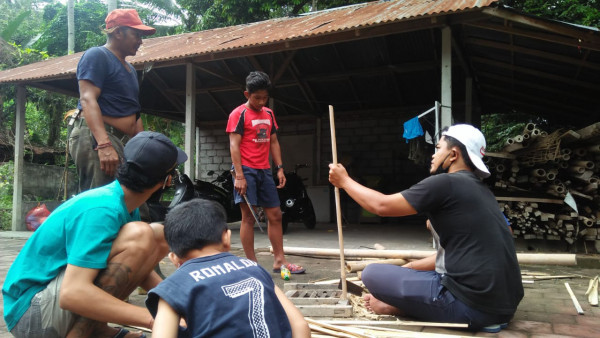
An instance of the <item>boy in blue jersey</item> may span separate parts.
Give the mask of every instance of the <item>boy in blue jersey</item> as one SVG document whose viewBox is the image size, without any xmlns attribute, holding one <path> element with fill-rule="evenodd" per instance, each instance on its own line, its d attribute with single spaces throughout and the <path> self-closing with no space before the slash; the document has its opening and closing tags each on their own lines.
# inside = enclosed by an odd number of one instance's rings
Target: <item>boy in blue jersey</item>
<svg viewBox="0 0 600 338">
<path fill-rule="evenodd" d="M 310 330 L 301 313 L 274 283 L 269 273 L 254 261 L 235 256 L 228 252 L 230 248 L 231 231 L 227 228 L 225 211 L 219 203 L 207 200 L 195 199 L 177 206 L 168 213 L 165 222 L 164 234 L 171 251 L 169 258 L 178 268 L 174 273 L 149 292 L 146 305 L 155 318 L 152 334 L 161 337 L 310 337 Z M 181 318 L 185 320 L 187 328 L 179 327 Z"/>
<path fill-rule="evenodd" d="M 129 304 L 123 301 L 138 285 L 148 290 L 155 286 L 162 280 L 152 269 L 168 252 L 161 225 L 141 222 L 138 208 L 157 190 L 170 184 L 172 174 L 177 165 L 187 160 L 186 154 L 160 133 L 144 131 L 132 138 L 124 148 L 125 161 L 119 168 L 116 180 L 112 183 L 80 194 L 67 201 L 54 211 L 29 239 L 9 269 L 2 290 L 4 302 L 4 317 L 8 330 L 16 337 L 142 337 L 141 333 L 133 333 L 126 330 L 109 327 L 106 322 L 152 328 L 153 317 L 146 308 Z"/>
</svg>

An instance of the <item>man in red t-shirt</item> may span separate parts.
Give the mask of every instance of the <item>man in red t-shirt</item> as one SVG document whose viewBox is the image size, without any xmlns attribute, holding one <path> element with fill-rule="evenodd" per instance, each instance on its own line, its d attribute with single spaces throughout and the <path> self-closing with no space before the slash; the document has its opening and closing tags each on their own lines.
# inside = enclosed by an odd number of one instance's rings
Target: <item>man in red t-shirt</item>
<svg viewBox="0 0 600 338">
<path fill-rule="evenodd" d="M 247 102 L 234 109 L 230 115 L 226 130 L 230 139 L 230 149 L 233 167 L 235 169 L 234 190 L 235 203 L 240 205 L 242 216 L 240 236 L 246 257 L 257 262 L 254 250 L 254 234 L 253 230 L 255 221 L 249 206 L 244 200 L 243 195 L 247 197 L 249 204 L 262 207 L 268 220 L 268 235 L 273 248 L 274 258 L 273 271 L 278 273 L 283 264 L 293 273 L 302 273 L 306 270 L 302 267 L 286 261 L 283 251 L 282 213 L 276 188 L 284 187 L 286 182 L 281 157 L 281 151 L 277 135 L 278 127 L 272 110 L 265 106 L 269 99 L 269 90 L 271 83 L 268 75 L 263 72 L 256 71 L 250 73 L 246 79 L 246 88 L 244 92 Z M 278 186 L 276 187 L 273 179 L 269 161 L 269 151 L 277 167 Z"/>
</svg>

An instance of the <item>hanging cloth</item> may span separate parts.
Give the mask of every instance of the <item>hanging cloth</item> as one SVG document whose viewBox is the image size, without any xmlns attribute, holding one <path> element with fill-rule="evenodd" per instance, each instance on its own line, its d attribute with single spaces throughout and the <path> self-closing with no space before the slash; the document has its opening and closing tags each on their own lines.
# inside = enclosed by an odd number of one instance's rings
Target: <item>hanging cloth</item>
<svg viewBox="0 0 600 338">
<path fill-rule="evenodd" d="M 405 138 L 407 144 L 411 139 L 424 135 L 423 129 L 419 121 L 419 120 L 418 116 L 415 117 L 409 120 L 404 123 L 404 129 L 403 138 Z"/>
</svg>

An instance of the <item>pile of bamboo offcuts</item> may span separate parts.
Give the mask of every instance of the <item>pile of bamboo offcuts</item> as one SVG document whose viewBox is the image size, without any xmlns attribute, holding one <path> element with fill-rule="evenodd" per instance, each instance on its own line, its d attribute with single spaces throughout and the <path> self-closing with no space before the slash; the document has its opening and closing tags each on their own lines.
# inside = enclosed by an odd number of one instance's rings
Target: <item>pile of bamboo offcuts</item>
<svg viewBox="0 0 600 338">
<path fill-rule="evenodd" d="M 508 139 L 502 152 L 489 154 L 484 159 L 491 173 L 488 183 L 492 186 L 501 208 L 511 223 L 514 237 L 533 239 L 564 240 L 571 244 L 578 239 L 600 241 L 600 196 L 598 189 L 600 182 L 600 122 L 578 130 L 557 130 L 550 132 L 542 130 L 532 123 L 528 124 L 521 135 Z"/>
</svg>

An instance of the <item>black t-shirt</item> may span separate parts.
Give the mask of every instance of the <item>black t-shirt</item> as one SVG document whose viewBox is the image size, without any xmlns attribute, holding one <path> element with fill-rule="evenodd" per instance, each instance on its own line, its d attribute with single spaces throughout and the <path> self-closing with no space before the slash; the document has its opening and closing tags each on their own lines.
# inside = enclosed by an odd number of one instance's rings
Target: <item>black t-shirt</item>
<svg viewBox="0 0 600 338">
<path fill-rule="evenodd" d="M 419 213 L 425 214 L 431 221 L 435 236 L 439 241 L 436 265 L 436 271 L 442 275 L 442 284 L 464 303 L 481 311 L 497 314 L 513 314 L 524 294 L 520 271 L 512 237 L 493 194 L 474 173 L 467 171 L 460 171 L 455 173 L 435 175 L 427 178 L 401 193 L 412 207 Z"/>
</svg>

